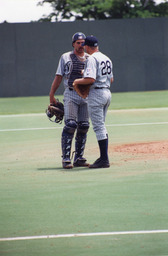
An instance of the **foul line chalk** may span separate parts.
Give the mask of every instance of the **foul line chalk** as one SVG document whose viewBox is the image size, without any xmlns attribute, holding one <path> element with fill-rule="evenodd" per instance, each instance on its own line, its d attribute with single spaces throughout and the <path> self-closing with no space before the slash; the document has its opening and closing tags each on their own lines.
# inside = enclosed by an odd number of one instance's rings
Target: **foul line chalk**
<svg viewBox="0 0 168 256">
<path fill-rule="evenodd" d="M 126 109 L 114 109 L 108 110 L 109 113 L 122 112 L 127 112 L 142 111 L 168 111 L 168 107 L 159 107 L 161 108 L 157 107 L 159 108 L 142 108 Z M 2 115 L 1 113 L 0 118 L 18 117 L 33 117 L 42 116 L 46 116 L 46 114 L 44 113 L 25 113 L 21 114 L 12 114 Z"/>
<path fill-rule="evenodd" d="M 48 235 L 34 236 L 16 237 L 0 238 L 0 241 L 13 241 L 26 240 L 43 239 L 60 238 L 65 238 L 78 237 L 82 237 L 99 236 L 105 236 L 122 235 L 130 235 L 147 234 L 155 234 L 168 233 L 168 230 L 143 230 L 141 231 L 130 231 L 112 232 L 106 232 L 88 233 L 82 233 L 66 234 Z"/>
<path fill-rule="evenodd" d="M 62 126 L 56 126 L 54 127 L 48 127 L 32 128 L 25 128 L 9 129 L 0 129 L 0 132 L 7 132 L 28 131 L 44 130 L 61 129 L 64 127 Z M 108 125 L 107 123 L 106 127 L 117 127 L 134 126 L 143 126 L 148 125 L 146 126 L 151 125 L 167 125 L 168 123 L 168 122 L 154 122 L 150 123 L 136 123 L 120 124 L 110 124 Z"/>
</svg>

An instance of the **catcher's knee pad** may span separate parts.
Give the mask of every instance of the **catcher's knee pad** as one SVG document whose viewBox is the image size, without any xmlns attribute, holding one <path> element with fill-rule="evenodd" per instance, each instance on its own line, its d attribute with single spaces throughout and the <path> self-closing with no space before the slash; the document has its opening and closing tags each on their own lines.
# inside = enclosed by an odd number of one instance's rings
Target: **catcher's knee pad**
<svg viewBox="0 0 168 256">
<path fill-rule="evenodd" d="M 65 121 L 65 125 L 63 129 L 63 134 L 74 134 L 75 131 L 77 127 L 77 122 L 74 120 L 69 119 Z"/>
<path fill-rule="evenodd" d="M 88 132 L 89 126 L 89 122 L 87 121 L 82 121 L 78 123 L 77 132 L 79 133 L 86 134 Z"/>
</svg>

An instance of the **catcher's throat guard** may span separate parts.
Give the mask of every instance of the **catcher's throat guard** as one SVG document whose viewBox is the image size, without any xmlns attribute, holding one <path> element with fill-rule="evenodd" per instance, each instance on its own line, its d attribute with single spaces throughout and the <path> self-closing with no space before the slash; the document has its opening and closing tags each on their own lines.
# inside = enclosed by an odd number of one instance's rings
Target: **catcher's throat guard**
<svg viewBox="0 0 168 256">
<path fill-rule="evenodd" d="M 50 104 L 46 110 L 46 114 L 48 118 L 51 122 L 59 123 L 63 123 L 62 122 L 64 115 L 64 107 L 63 103 L 59 102 L 59 101 L 57 98 L 57 103 L 55 104 Z"/>
</svg>

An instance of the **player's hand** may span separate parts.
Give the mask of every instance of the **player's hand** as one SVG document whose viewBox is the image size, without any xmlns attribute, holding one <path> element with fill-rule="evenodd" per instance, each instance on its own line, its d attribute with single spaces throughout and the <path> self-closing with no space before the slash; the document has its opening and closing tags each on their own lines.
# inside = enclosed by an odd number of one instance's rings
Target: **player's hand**
<svg viewBox="0 0 168 256">
<path fill-rule="evenodd" d="M 79 82 L 81 79 L 75 79 L 73 83 L 73 86 L 76 86 Z"/>
<path fill-rule="evenodd" d="M 77 82 L 76 84 L 76 80 L 74 80 L 73 85 L 74 86 L 76 86 Z"/>
</svg>

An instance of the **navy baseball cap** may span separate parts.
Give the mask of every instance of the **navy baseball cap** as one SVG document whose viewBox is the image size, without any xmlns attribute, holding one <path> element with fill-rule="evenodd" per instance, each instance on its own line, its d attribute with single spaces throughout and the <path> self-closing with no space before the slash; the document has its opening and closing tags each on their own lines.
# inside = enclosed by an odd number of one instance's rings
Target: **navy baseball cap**
<svg viewBox="0 0 168 256">
<path fill-rule="evenodd" d="M 96 37 L 92 36 L 87 36 L 85 39 L 85 41 L 82 45 L 84 46 L 85 45 L 93 47 L 97 47 L 98 45 L 98 41 Z"/>
</svg>

